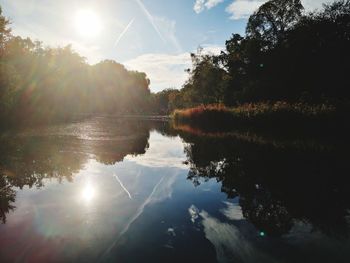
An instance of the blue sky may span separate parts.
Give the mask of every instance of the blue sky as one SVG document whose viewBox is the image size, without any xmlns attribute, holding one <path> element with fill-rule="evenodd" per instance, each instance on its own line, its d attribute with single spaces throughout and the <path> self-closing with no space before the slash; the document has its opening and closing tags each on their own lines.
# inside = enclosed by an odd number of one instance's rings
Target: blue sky
<svg viewBox="0 0 350 263">
<path fill-rule="evenodd" d="M 72 44 L 73 48 L 86 58 L 89 63 L 93 64 L 103 59 L 113 59 L 124 64 L 127 68 L 146 72 L 151 81 L 151 90 L 158 91 L 168 87 L 181 88 L 187 77 L 183 69 L 190 68 L 190 58 L 189 53 L 195 51 L 200 45 L 208 52 L 217 53 L 222 49 L 226 40 L 234 33 L 244 34 L 244 29 L 249 15 L 265 1 L 261 0 L 62 0 L 58 1 L 50 0 L 0 0 L 4 15 L 11 20 L 14 34 L 43 41 L 44 45 L 57 46 Z M 94 17 L 99 25 L 99 30 L 92 36 L 82 35 L 77 25 L 77 14 L 83 10 L 93 11 Z M 324 0 L 302 0 L 306 10 L 310 10 L 321 7 Z"/>
</svg>

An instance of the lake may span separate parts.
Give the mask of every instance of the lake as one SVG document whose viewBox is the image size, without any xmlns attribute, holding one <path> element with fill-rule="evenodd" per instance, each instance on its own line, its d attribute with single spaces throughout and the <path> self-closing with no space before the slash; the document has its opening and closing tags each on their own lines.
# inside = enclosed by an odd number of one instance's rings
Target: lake
<svg viewBox="0 0 350 263">
<path fill-rule="evenodd" d="M 341 139 L 293 138 L 260 136 L 251 132 L 207 133 L 184 126 L 175 126 L 165 121 L 100 117 L 87 119 L 73 123 L 34 128 L 0 135 L 0 262 L 350 262 L 350 247 L 349 230 L 350 222 L 349 161 L 348 144 Z"/>
</svg>

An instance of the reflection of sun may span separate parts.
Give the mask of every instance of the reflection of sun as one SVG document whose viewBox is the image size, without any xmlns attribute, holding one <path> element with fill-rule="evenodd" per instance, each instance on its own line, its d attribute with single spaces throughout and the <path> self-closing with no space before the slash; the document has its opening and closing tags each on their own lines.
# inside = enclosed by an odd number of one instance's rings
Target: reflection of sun
<svg viewBox="0 0 350 263">
<path fill-rule="evenodd" d="M 93 200 L 96 194 L 94 187 L 90 184 L 87 184 L 83 190 L 81 195 L 83 200 L 87 202 L 89 202 Z"/>
<path fill-rule="evenodd" d="M 76 14 L 75 19 L 75 26 L 78 33 L 84 36 L 90 37 L 95 36 L 101 31 L 102 26 L 99 17 L 93 11 L 89 10 L 81 10 Z"/>
</svg>

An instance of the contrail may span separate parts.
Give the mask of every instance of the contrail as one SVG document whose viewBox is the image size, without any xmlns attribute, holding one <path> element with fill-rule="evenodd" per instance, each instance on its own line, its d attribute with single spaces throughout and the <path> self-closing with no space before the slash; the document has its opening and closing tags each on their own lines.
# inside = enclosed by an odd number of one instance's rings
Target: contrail
<svg viewBox="0 0 350 263">
<path fill-rule="evenodd" d="M 157 33 L 162 41 L 165 43 L 166 43 L 166 41 L 162 35 L 156 24 L 155 24 L 153 16 L 152 16 L 145 6 L 141 1 L 142 0 L 135 0 L 138 4 L 139 6 L 142 10 L 148 19 L 149 21 L 152 25 L 154 29 Z"/>
<path fill-rule="evenodd" d="M 132 25 L 135 19 L 133 18 L 128 24 L 119 36 L 115 42 L 114 45 L 116 47 L 120 41 Z"/>
<path fill-rule="evenodd" d="M 115 177 L 124 191 L 125 191 L 130 199 L 132 199 L 132 197 L 130 193 L 123 184 L 119 178 L 115 173 L 114 175 Z"/>
</svg>

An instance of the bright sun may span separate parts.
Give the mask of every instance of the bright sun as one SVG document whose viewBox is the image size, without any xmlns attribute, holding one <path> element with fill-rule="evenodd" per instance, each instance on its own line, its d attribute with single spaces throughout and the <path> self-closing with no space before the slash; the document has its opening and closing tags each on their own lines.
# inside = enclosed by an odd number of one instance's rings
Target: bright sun
<svg viewBox="0 0 350 263">
<path fill-rule="evenodd" d="M 101 22 L 98 16 L 93 11 L 89 10 L 81 10 L 76 14 L 75 19 L 75 27 L 79 34 L 86 37 L 91 37 L 95 36 L 101 31 L 102 27 Z"/>
</svg>

